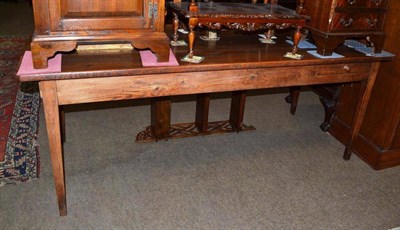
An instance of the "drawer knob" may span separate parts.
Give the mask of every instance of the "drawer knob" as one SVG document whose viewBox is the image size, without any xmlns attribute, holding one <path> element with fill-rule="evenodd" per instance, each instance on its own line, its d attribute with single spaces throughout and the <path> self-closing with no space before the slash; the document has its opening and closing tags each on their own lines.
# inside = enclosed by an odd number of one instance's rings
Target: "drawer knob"
<svg viewBox="0 0 400 230">
<path fill-rule="evenodd" d="M 341 17 L 340 22 L 344 27 L 348 27 L 351 26 L 351 25 L 353 22 L 354 21 L 353 18 L 351 18 L 346 21 L 346 19 L 342 18 Z"/>
<path fill-rule="evenodd" d="M 366 20 L 369 26 L 372 27 L 376 27 L 378 23 L 378 19 L 374 19 L 374 20 L 367 18 Z"/>
<path fill-rule="evenodd" d="M 347 0 L 350 5 L 351 5 L 355 4 L 357 0 Z"/>
<path fill-rule="evenodd" d="M 380 5 L 383 1 L 384 0 L 371 0 L 373 4 L 377 5 L 376 6 Z"/>
<path fill-rule="evenodd" d="M 343 68 L 346 72 L 350 72 L 351 68 L 350 66 L 346 65 L 345 64 Z"/>
</svg>

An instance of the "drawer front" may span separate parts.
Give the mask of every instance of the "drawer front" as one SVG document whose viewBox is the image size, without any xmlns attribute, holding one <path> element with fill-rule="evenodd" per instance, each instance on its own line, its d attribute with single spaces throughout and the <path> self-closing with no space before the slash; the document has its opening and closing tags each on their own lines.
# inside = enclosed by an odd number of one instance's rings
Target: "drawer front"
<svg viewBox="0 0 400 230">
<path fill-rule="evenodd" d="M 372 63 L 349 63 L 347 64 L 327 65 L 319 66 L 317 70 L 317 76 L 336 75 L 343 75 L 343 76 L 347 75 L 360 74 L 364 74 L 368 75 L 370 71 Z"/>
<path fill-rule="evenodd" d="M 354 7 L 359 7 L 378 8 L 382 8 L 386 9 L 388 1 L 389 0 L 338 0 L 337 3 L 337 7 L 349 8 Z"/>
<path fill-rule="evenodd" d="M 332 22 L 330 29 L 332 31 L 338 32 L 343 31 L 349 32 L 350 31 L 378 31 L 382 30 L 384 17 L 384 13 L 335 13 Z"/>
</svg>

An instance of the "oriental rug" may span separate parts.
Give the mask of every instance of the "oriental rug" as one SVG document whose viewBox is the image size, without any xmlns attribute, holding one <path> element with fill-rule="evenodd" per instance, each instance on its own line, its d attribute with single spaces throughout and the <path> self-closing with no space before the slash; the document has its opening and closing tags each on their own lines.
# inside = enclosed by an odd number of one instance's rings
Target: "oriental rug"
<svg viewBox="0 0 400 230">
<path fill-rule="evenodd" d="M 10 184 L 14 184 L 31 180 L 37 178 L 39 174 L 39 156 L 37 139 L 38 129 L 38 116 L 40 101 L 38 87 L 36 83 L 19 83 L 16 77 L 17 69 L 21 58 L 24 52 L 29 46 L 30 38 L 24 37 L 0 37 L 0 187 Z"/>
</svg>

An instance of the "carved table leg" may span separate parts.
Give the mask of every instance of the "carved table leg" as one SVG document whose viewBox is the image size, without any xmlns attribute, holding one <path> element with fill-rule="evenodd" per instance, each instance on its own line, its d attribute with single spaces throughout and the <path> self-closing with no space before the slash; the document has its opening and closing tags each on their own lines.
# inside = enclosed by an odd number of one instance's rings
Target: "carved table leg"
<svg viewBox="0 0 400 230">
<path fill-rule="evenodd" d="M 195 40 L 195 34 L 194 29 L 197 24 L 197 20 L 192 18 L 190 19 L 189 20 L 189 32 L 188 36 L 189 44 L 189 58 L 193 58 L 194 55 L 193 48 Z"/>
<path fill-rule="evenodd" d="M 196 106 L 196 110 L 195 125 L 197 129 L 200 133 L 204 133 L 207 132 L 208 128 L 208 120 L 209 110 L 210 98 L 210 94 L 199 94 L 197 95 Z"/>
<path fill-rule="evenodd" d="M 320 127 L 322 131 L 327 132 L 330 128 L 330 122 L 333 115 L 335 111 L 337 101 L 335 100 L 330 100 L 321 96 L 319 98 L 322 105 L 323 105 L 325 113 L 325 117 L 323 123 L 321 123 Z"/>
<path fill-rule="evenodd" d="M 156 140 L 161 139 L 165 139 L 169 137 L 170 135 L 170 130 L 171 108 L 171 99 L 168 97 L 161 97 L 157 98 L 152 98 L 151 103 L 151 127 L 153 135 Z"/>
<path fill-rule="evenodd" d="M 176 42 L 177 42 L 179 36 L 178 36 L 179 20 L 178 15 L 175 13 L 173 13 L 174 17 L 173 22 L 173 41 Z"/>
<path fill-rule="evenodd" d="M 336 107 L 340 94 L 342 86 L 338 86 L 333 92 L 331 97 L 327 97 L 323 95 L 320 95 L 320 101 L 324 108 L 325 113 L 325 117 L 323 122 L 320 126 L 321 130 L 325 132 L 329 131 L 330 127 L 330 122 L 332 118 L 332 117 L 336 110 Z M 319 87 L 325 87 L 323 86 L 315 86 L 316 88 L 312 90 L 316 91 Z M 332 88 L 334 88 L 333 85 Z M 330 86 L 325 86 L 328 87 Z"/>
<path fill-rule="evenodd" d="M 49 41 L 35 41 L 35 39 L 34 39 L 31 44 L 31 48 L 34 68 L 39 69 L 47 68 L 48 66 L 47 59 L 55 55 L 54 54 L 58 51 L 63 52 L 71 51 L 75 49 L 77 45 L 77 41 L 59 41 L 55 42 Z"/>
<path fill-rule="evenodd" d="M 189 10 L 190 12 L 194 12 L 198 11 L 198 7 L 196 1 L 197 0 L 191 0 L 191 2 L 189 6 Z"/>
<path fill-rule="evenodd" d="M 243 122 L 245 105 L 246 97 L 246 91 L 234 91 L 232 93 L 231 108 L 230 113 L 229 122 L 232 127 L 232 129 L 236 131 L 237 132 L 241 131 Z"/>
<path fill-rule="evenodd" d="M 302 27 L 301 26 L 297 26 L 296 31 L 294 34 L 293 42 L 293 46 L 292 53 L 293 55 L 297 53 L 298 47 L 298 45 L 302 37 L 302 35 L 301 31 Z"/>
<path fill-rule="evenodd" d="M 50 151 L 51 161 L 53 172 L 54 181 L 59 209 L 60 216 L 67 216 L 66 191 L 64 172 L 64 168 L 61 135 L 59 107 L 55 81 L 43 81 L 39 83 L 39 84 L 44 107 L 45 116 L 48 138 Z"/>
</svg>

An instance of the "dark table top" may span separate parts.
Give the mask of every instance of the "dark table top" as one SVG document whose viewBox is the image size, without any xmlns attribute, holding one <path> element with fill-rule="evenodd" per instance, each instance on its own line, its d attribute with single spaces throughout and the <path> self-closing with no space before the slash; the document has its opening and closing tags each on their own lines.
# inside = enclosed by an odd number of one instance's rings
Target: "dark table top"
<svg viewBox="0 0 400 230">
<path fill-rule="evenodd" d="M 183 15 L 188 18 L 196 17 L 197 18 L 240 18 L 263 19 L 304 19 L 308 21 L 309 17 L 305 15 L 300 15 L 292 10 L 279 5 L 264 4 L 260 3 L 255 4 L 251 3 L 205 3 L 201 2 L 197 3 L 199 9 L 195 12 L 190 12 L 188 8 L 190 3 L 186 2 L 182 2 L 180 3 L 169 3 L 169 7 Z"/>
</svg>

